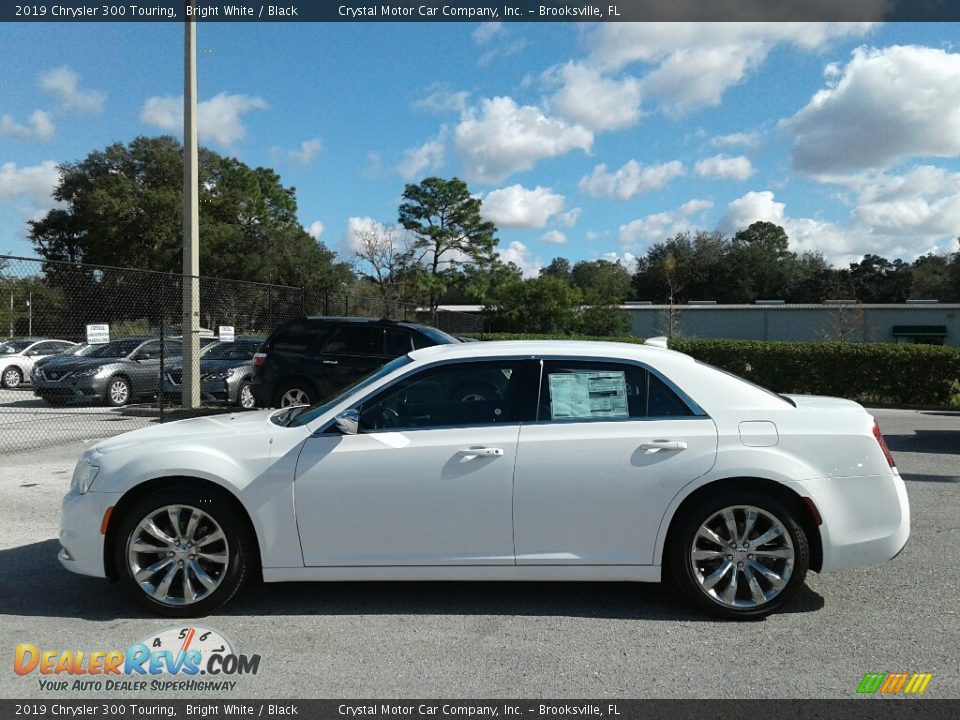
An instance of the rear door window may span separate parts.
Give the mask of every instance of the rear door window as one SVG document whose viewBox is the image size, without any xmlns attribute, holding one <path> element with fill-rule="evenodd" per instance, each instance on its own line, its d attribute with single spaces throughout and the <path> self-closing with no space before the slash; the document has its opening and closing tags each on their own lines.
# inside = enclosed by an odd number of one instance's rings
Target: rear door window
<svg viewBox="0 0 960 720">
<path fill-rule="evenodd" d="M 404 330 L 387 328 L 384 333 L 384 344 L 383 355 L 389 358 L 394 358 L 407 353 L 414 349 L 411 334 Z"/>
<path fill-rule="evenodd" d="M 323 348 L 323 355 L 380 355 L 381 351 L 382 328 L 368 325 L 344 325 L 339 327 Z"/>
</svg>

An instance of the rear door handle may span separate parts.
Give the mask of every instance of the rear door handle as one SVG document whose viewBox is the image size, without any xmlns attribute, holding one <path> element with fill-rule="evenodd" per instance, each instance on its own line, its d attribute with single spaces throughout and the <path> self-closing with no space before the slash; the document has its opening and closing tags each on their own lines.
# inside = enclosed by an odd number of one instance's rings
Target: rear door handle
<svg viewBox="0 0 960 720">
<path fill-rule="evenodd" d="M 478 447 L 474 448 L 465 448 L 459 451 L 458 454 L 466 459 L 471 459 L 477 457 L 499 457 L 504 455 L 504 451 L 502 448 L 494 447 Z"/>
<path fill-rule="evenodd" d="M 322 360 L 322 364 L 329 365 L 337 365 L 339 361 L 333 360 Z"/>
<path fill-rule="evenodd" d="M 661 439 L 656 439 L 658 440 L 647 441 L 640 444 L 640 448 L 651 451 L 668 450 L 678 451 L 687 449 L 687 443 L 683 441 L 676 441 Z"/>
</svg>

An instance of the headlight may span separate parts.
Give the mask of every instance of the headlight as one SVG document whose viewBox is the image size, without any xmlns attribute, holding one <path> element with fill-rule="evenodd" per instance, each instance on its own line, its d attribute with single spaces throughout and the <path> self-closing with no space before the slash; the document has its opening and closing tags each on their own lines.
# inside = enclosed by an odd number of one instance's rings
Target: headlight
<svg viewBox="0 0 960 720">
<path fill-rule="evenodd" d="M 71 490 L 75 491 L 79 494 L 85 494 L 93 483 L 100 469 L 98 466 L 92 465 L 86 457 L 81 457 L 74 471 L 71 483 Z"/>
<path fill-rule="evenodd" d="M 231 369 L 208 374 L 202 377 L 205 380 L 223 380 L 232 379 L 238 376 L 241 372 L 242 368 L 231 368 Z"/>
<path fill-rule="evenodd" d="M 73 376 L 77 378 L 84 377 L 88 377 L 96 375 L 101 372 L 102 368 L 98 367 L 95 367 L 76 371 Z"/>
</svg>

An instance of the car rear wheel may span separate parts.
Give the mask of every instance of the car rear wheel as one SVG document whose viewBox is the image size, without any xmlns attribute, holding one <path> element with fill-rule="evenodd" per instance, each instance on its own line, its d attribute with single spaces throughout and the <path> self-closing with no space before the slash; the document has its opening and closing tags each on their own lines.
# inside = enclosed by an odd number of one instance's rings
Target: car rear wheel
<svg viewBox="0 0 960 720">
<path fill-rule="evenodd" d="M 113 407 L 120 407 L 129 403 L 131 398 L 131 387 L 129 381 L 122 377 L 114 377 L 108 382 L 104 400 L 106 405 Z"/>
<path fill-rule="evenodd" d="M 20 369 L 16 367 L 8 367 L 3 371 L 2 378 L 2 383 L 3 387 L 10 389 L 18 388 L 23 383 L 23 375 Z"/>
<path fill-rule="evenodd" d="M 134 504 L 121 520 L 114 547 L 116 567 L 120 569 L 122 578 L 139 602 L 154 612 L 171 617 L 194 617 L 204 615 L 227 602 L 238 590 L 253 562 L 254 540 L 245 529 L 247 525 L 230 504 L 216 493 L 207 493 L 187 488 L 172 488 L 149 494 Z"/>
<path fill-rule="evenodd" d="M 682 593 L 702 609 L 729 619 L 758 619 L 771 614 L 788 602 L 802 586 L 809 564 L 809 547 L 807 538 L 793 511 L 773 496 L 754 491 L 744 492 L 731 491 L 702 499 L 680 517 L 673 533 L 667 559 L 673 579 Z"/>
<path fill-rule="evenodd" d="M 283 386 L 277 395 L 275 406 L 282 408 L 294 405 L 310 405 L 315 402 L 314 391 L 303 382 L 292 382 Z"/>
<path fill-rule="evenodd" d="M 251 389 L 251 384 L 248 382 L 244 382 L 241 386 L 238 393 L 238 404 L 245 409 L 253 409 L 257 405 Z"/>
</svg>

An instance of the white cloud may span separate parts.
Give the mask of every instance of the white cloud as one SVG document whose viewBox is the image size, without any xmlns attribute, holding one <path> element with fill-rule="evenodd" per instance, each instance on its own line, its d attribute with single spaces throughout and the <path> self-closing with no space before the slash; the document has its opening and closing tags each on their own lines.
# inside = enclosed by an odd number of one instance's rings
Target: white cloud
<svg viewBox="0 0 960 720">
<path fill-rule="evenodd" d="M 80 76 L 67 66 L 61 66 L 41 74 L 39 80 L 41 89 L 59 96 L 61 100 L 61 108 L 66 111 L 72 111 L 86 113 L 98 113 L 102 111 L 106 96 L 102 92 L 90 89 L 80 88 L 79 83 Z"/>
<path fill-rule="evenodd" d="M 556 219 L 558 225 L 565 228 L 571 228 L 575 226 L 582 214 L 582 208 L 576 207 L 559 215 Z"/>
<path fill-rule="evenodd" d="M 793 162 L 800 171 L 816 175 L 828 175 L 868 168 L 885 168 L 911 157 L 954 157 L 960 155 L 960 54 L 934 48 L 911 46 L 895 46 L 879 50 L 862 48 L 854 51 L 848 64 L 828 77 L 828 86 L 815 94 L 806 107 L 793 117 L 781 123 L 781 127 L 794 137 Z"/>
<path fill-rule="evenodd" d="M 371 232 L 383 229 L 383 224 L 367 216 L 362 217 L 352 216 L 348 219 L 347 229 L 344 238 L 344 244 L 351 255 L 360 247 L 358 234 L 364 232 Z"/>
<path fill-rule="evenodd" d="M 605 260 L 612 263 L 622 265 L 628 272 L 632 274 L 636 272 L 639 258 L 635 255 L 629 252 L 619 253 L 612 251 L 601 254 L 601 259 Z"/>
<path fill-rule="evenodd" d="M 701 199 L 691 199 L 676 210 L 652 214 L 620 226 L 619 231 L 619 239 L 623 247 L 628 250 L 641 249 L 678 233 L 695 230 L 695 222 L 702 219 L 702 214 L 713 207 L 712 201 Z"/>
<path fill-rule="evenodd" d="M 466 108 L 470 93 L 466 91 L 453 91 L 449 85 L 441 83 L 435 83 L 427 88 L 424 96 L 414 101 L 412 105 L 414 109 L 422 111 L 440 114 L 451 113 L 462 113 Z"/>
<path fill-rule="evenodd" d="M 264 110 L 268 108 L 266 101 L 260 97 L 243 95 L 232 95 L 222 92 L 212 98 L 198 103 L 197 113 L 198 133 L 201 140 L 205 141 L 210 140 L 228 148 L 246 136 L 246 130 L 241 121 L 243 115 L 253 110 Z M 165 96 L 149 98 L 143 105 L 140 115 L 141 121 L 167 131 L 175 132 L 182 131 L 183 123 L 183 97 Z"/>
<path fill-rule="evenodd" d="M 438 136 L 415 148 L 406 150 L 396 168 L 397 172 L 404 180 L 411 181 L 421 177 L 424 172 L 434 172 L 442 166 L 445 155 L 445 149 L 446 127 L 442 127 Z"/>
<path fill-rule="evenodd" d="M 503 26 L 502 22 L 484 22 L 479 24 L 471 34 L 473 40 L 476 44 L 481 45 L 488 43 L 495 38 L 501 36 L 507 32 Z"/>
<path fill-rule="evenodd" d="M 578 62 L 571 62 L 552 68 L 544 73 L 543 78 L 547 85 L 560 88 L 548 99 L 548 108 L 570 121 L 594 131 L 609 131 L 634 125 L 640 117 L 641 93 L 639 80 L 630 76 L 618 79 L 603 76 L 597 69 Z"/>
<path fill-rule="evenodd" d="M 565 234 L 558 230 L 551 230 L 540 237 L 540 241 L 546 243 L 551 244 L 562 245 L 567 243 L 567 238 Z"/>
<path fill-rule="evenodd" d="M 518 241 L 513 241 L 505 248 L 500 248 L 498 252 L 501 261 L 505 263 L 512 263 L 519 267 L 522 272 L 524 277 L 536 277 L 539 273 L 543 266 L 542 262 L 539 258 L 535 258 L 527 246 Z"/>
<path fill-rule="evenodd" d="M 593 197 L 615 197 L 625 201 L 638 195 L 662 188 L 673 179 L 684 174 L 682 162 L 676 161 L 645 166 L 634 160 L 630 160 L 614 173 L 608 172 L 605 164 L 597 165 L 590 175 L 584 176 L 579 182 L 578 187 L 581 192 Z"/>
<path fill-rule="evenodd" d="M 307 230 L 308 234 L 315 239 L 318 239 L 323 233 L 325 229 L 324 223 L 318 220 L 312 223 Z"/>
<path fill-rule="evenodd" d="M 482 100 L 479 110 L 473 107 L 466 111 L 455 131 L 455 145 L 465 164 L 465 174 L 470 181 L 497 183 L 513 173 L 531 169 L 540 160 L 562 155 L 576 149 L 589 151 L 593 143 L 593 132 L 583 127 L 569 124 L 561 120 L 547 117 L 539 108 L 532 106 L 518 106 L 509 96 Z"/>
<path fill-rule="evenodd" d="M 719 228 L 726 233 L 732 234 L 747 227 L 753 223 L 759 221 L 771 222 L 782 226 L 785 218 L 785 203 L 775 201 L 775 194 L 770 191 L 751 191 L 729 203 L 727 211 L 719 223 Z"/>
<path fill-rule="evenodd" d="M 714 147 L 727 148 L 739 147 L 749 149 L 758 147 L 762 138 L 759 133 L 734 133 L 729 135 L 718 136 L 711 138 L 710 142 Z"/>
<path fill-rule="evenodd" d="M 12 116 L 7 113 L 0 118 L 0 135 L 24 139 L 36 138 L 43 140 L 51 139 L 55 131 L 55 127 L 48 113 L 41 110 L 36 110 L 29 117 L 29 127 L 16 122 Z"/>
<path fill-rule="evenodd" d="M 49 207 L 53 205 L 52 193 L 60 179 L 60 172 L 56 162 L 48 160 L 35 165 L 18 168 L 15 162 L 6 162 L 0 166 L 0 199 L 24 198 L 35 204 Z"/>
<path fill-rule="evenodd" d="M 489 192 L 483 199 L 481 212 L 484 218 L 495 223 L 499 228 L 543 228 L 552 216 L 562 213 L 565 203 L 565 197 L 549 189 L 539 186 L 531 190 L 519 184 Z"/>
<path fill-rule="evenodd" d="M 727 179 L 744 181 L 753 175 L 754 170 L 750 160 L 745 156 L 730 157 L 720 154 L 697 162 L 694 169 L 695 174 L 704 178 Z"/>
<path fill-rule="evenodd" d="M 727 89 L 743 80 L 750 71 L 761 65 L 777 44 L 789 44 L 808 50 L 816 49 L 836 38 L 863 36 L 870 28 L 870 23 L 691 22 L 690 23 L 603 23 L 587 34 L 587 43 L 591 50 L 588 62 L 606 72 L 615 72 L 630 64 L 640 62 L 652 67 L 640 81 L 640 91 L 645 98 L 658 101 L 665 112 L 682 116 L 698 108 L 718 105 Z M 735 17 L 740 3 L 730 3 L 731 17 Z M 862 0 L 871 6 L 884 0 Z"/>
<path fill-rule="evenodd" d="M 314 139 L 303 141 L 298 149 L 287 151 L 288 156 L 293 160 L 303 165 L 309 165 L 317 155 L 321 153 L 323 149 L 323 143 L 318 137 Z"/>
</svg>

